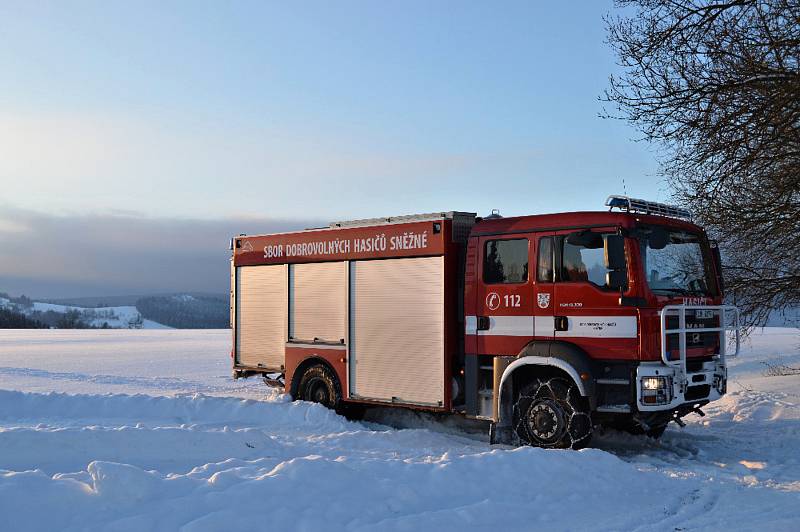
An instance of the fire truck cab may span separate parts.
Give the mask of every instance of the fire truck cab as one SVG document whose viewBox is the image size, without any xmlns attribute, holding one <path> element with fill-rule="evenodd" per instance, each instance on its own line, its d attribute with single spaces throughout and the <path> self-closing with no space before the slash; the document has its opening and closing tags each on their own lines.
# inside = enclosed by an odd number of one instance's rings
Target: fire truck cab
<svg viewBox="0 0 800 532">
<path fill-rule="evenodd" d="M 336 408 L 359 404 L 385 404 L 456 414 L 489 421 L 492 442 L 521 443 L 545 447 L 578 448 L 587 444 L 596 425 L 605 425 L 659 437 L 669 422 L 677 420 L 725 394 L 727 384 L 726 357 L 738 353 L 738 315 L 735 307 L 724 305 L 719 251 L 685 209 L 613 195 L 606 201 L 607 210 L 503 218 L 496 214 L 482 219 L 470 213 L 450 212 L 334 223 L 326 228 L 276 235 L 240 236 L 232 239 L 231 290 L 232 359 L 235 378 L 261 374 L 269 384 L 283 387 L 293 398 L 314 401 Z M 734 332 L 736 352 L 726 353 L 728 329 Z"/>
</svg>

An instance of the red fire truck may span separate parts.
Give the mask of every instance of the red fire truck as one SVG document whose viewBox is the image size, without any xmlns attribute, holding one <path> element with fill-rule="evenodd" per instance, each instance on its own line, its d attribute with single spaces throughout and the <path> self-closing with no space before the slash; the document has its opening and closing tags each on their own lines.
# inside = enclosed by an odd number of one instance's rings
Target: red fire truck
<svg viewBox="0 0 800 532">
<path fill-rule="evenodd" d="M 503 218 L 496 214 L 483 218 L 467 212 L 446 212 L 333 223 L 328 227 L 289 233 L 234 237 L 231 244 L 231 309 L 233 377 L 263 376 L 270 385 L 283 387 L 293 398 L 318 402 L 335 409 L 367 404 L 391 405 L 449 413 L 490 421 L 491 441 L 563 448 L 585 446 L 598 425 L 611 426 L 659 437 L 670 421 L 677 421 L 726 393 L 727 331 L 734 331 L 738 353 L 738 312 L 724 303 L 719 251 L 685 210 L 662 204 L 613 195 L 607 201 L 608 211 L 566 213 Z"/>
</svg>

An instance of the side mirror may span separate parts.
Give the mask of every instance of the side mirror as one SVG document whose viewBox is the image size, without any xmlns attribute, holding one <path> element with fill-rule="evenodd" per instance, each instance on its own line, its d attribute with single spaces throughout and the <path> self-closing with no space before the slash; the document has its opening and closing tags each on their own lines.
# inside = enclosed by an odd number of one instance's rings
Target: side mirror
<svg viewBox="0 0 800 532">
<path fill-rule="evenodd" d="M 604 260 L 606 269 L 617 271 L 626 271 L 626 264 L 624 240 L 624 236 L 613 234 L 615 235 L 608 235 L 605 239 Z"/>
<path fill-rule="evenodd" d="M 598 249 L 603 246 L 603 239 L 600 233 L 593 232 L 588 230 L 581 231 L 569 234 L 566 239 L 569 244 L 584 247 L 590 249 Z"/>
<path fill-rule="evenodd" d="M 627 283 L 627 272 L 624 270 L 614 270 L 606 273 L 606 286 L 612 289 L 622 289 L 626 287 Z"/>
<path fill-rule="evenodd" d="M 650 234 L 648 241 L 648 245 L 651 249 L 658 250 L 664 249 L 670 242 L 669 233 L 665 229 L 658 227 L 654 227 Z"/>
</svg>

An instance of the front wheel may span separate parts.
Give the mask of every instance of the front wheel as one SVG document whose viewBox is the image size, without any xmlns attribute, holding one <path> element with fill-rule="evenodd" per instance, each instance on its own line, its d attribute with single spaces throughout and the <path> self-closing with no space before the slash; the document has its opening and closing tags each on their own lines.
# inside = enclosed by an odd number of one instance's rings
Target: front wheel
<svg viewBox="0 0 800 532">
<path fill-rule="evenodd" d="M 340 405 L 341 401 L 341 390 L 336 376 L 325 366 L 319 364 L 310 367 L 304 372 L 299 383 L 298 388 L 297 399 L 319 403 L 328 408 L 336 410 Z"/>
<path fill-rule="evenodd" d="M 588 406 L 574 384 L 566 379 L 556 377 L 548 379 L 537 378 L 522 388 L 513 409 L 513 423 L 516 434 L 521 440 L 529 445 L 548 448 L 567 448 L 578 449 L 584 447 L 589 443 L 592 433 L 592 425 Z"/>
</svg>

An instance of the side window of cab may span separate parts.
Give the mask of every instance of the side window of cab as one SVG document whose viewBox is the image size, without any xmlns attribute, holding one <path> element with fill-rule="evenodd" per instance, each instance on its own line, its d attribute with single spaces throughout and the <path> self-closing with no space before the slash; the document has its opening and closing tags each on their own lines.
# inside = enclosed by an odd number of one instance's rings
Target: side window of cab
<svg viewBox="0 0 800 532">
<path fill-rule="evenodd" d="M 501 284 L 524 283 L 528 281 L 528 238 L 521 239 L 489 240 L 485 242 L 483 266 L 483 280 L 485 284 Z"/>
<path fill-rule="evenodd" d="M 560 265 L 558 269 L 558 280 L 562 282 L 588 282 L 602 289 L 609 289 L 606 274 L 610 271 L 605 264 L 605 239 L 608 234 L 586 231 L 580 231 L 565 236 L 561 241 L 561 248 Z"/>
<path fill-rule="evenodd" d="M 554 281 L 554 240 L 552 236 L 548 236 L 539 238 L 537 262 L 537 282 L 550 283 Z"/>
</svg>

